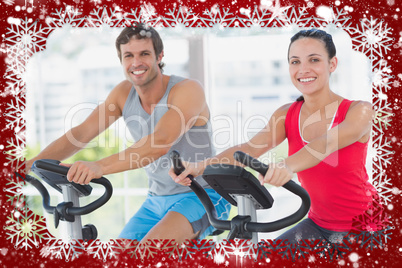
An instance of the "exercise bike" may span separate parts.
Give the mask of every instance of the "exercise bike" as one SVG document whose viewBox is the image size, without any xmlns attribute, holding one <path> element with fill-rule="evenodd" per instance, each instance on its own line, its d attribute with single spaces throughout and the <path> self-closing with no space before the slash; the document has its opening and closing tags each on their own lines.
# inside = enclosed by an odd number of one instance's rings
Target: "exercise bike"
<svg viewBox="0 0 402 268">
<path fill-rule="evenodd" d="M 306 215 L 310 207 L 310 198 L 306 190 L 293 181 L 287 182 L 283 187 L 301 198 L 302 203 L 299 209 L 291 215 L 273 222 L 262 223 L 257 221 L 256 210 L 263 209 L 268 209 L 272 207 L 274 200 L 268 191 L 250 172 L 239 166 L 223 164 L 214 164 L 206 167 L 202 176 L 205 181 L 219 194 L 234 206 L 238 206 L 238 215 L 234 217 L 231 221 L 218 219 L 216 210 L 209 197 L 203 187 L 190 175 L 191 184 L 190 187 L 198 197 L 206 210 L 210 224 L 218 230 L 228 230 L 229 232 L 227 239 L 232 240 L 236 238 L 245 239 L 249 239 L 254 243 L 258 243 L 258 232 L 271 232 L 279 230 L 298 222 Z M 269 167 L 265 164 L 250 156 L 242 152 L 238 151 L 233 154 L 236 161 L 257 171 L 263 175 L 265 175 Z M 182 173 L 185 169 L 181 161 L 180 154 L 176 151 L 172 151 L 170 155 L 174 171 L 178 175 Z"/>
<path fill-rule="evenodd" d="M 88 224 L 82 227 L 81 216 L 92 212 L 105 204 L 110 198 L 113 192 L 113 188 L 109 180 L 103 177 L 98 179 L 92 180 L 91 183 L 100 184 L 105 188 L 104 194 L 96 200 L 85 206 L 80 207 L 79 198 L 90 195 L 93 188 L 89 185 L 81 185 L 67 180 L 67 173 L 70 168 L 59 165 L 60 162 L 56 160 L 38 160 L 34 162 L 31 170 L 45 182 L 62 194 L 64 202 L 59 203 L 57 206 L 51 206 L 49 192 L 41 181 L 30 175 L 26 175 L 25 180 L 37 189 L 41 195 L 43 200 L 43 206 L 47 213 L 53 214 L 55 227 L 59 227 L 59 222 L 63 221 L 67 222 L 68 240 L 76 239 L 91 240 L 97 238 L 97 229 L 93 224 Z"/>
</svg>

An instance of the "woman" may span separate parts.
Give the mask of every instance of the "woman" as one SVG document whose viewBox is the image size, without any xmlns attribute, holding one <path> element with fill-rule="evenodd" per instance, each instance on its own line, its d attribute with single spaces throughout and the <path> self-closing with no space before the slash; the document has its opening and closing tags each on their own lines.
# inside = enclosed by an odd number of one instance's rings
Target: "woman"
<svg viewBox="0 0 402 268">
<path fill-rule="evenodd" d="M 376 192 L 375 188 L 369 183 L 365 165 L 368 143 L 370 138 L 371 124 L 374 114 L 370 103 L 361 101 L 350 101 L 330 90 L 329 81 L 331 73 L 335 71 L 338 63 L 335 46 L 330 35 L 320 29 L 301 30 L 292 37 L 288 51 L 289 72 L 292 82 L 302 95 L 296 102 L 284 105 L 274 112 L 267 125 L 248 142 L 228 149 L 215 157 L 198 163 L 185 163 L 186 169 L 181 175 L 176 176 L 171 169 L 170 174 L 175 181 L 183 185 L 189 185 L 190 181 L 186 176 L 190 174 L 197 176 L 201 174 L 207 165 L 222 162 L 237 164 L 232 156 L 235 151 L 239 150 L 257 157 L 278 145 L 287 138 L 289 145 L 289 157 L 277 163 L 271 163 L 269 170 L 265 176 L 259 175 L 260 183 L 268 183 L 275 186 L 281 186 L 290 180 L 295 172 L 302 185 L 308 192 L 311 198 L 311 208 L 306 219 L 302 221 L 278 238 L 295 244 L 302 239 L 324 239 L 331 242 L 335 242 L 344 237 L 351 228 L 353 218 L 367 210 Z"/>
</svg>

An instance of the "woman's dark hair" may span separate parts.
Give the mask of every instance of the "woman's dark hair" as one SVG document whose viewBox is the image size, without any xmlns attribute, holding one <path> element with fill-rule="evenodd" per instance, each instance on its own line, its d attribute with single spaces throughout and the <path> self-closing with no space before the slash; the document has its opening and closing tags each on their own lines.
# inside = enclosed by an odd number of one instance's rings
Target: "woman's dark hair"
<svg viewBox="0 0 402 268">
<path fill-rule="evenodd" d="M 304 38 L 313 38 L 322 41 L 324 44 L 330 60 L 331 59 L 335 56 L 336 56 L 336 48 L 331 35 L 326 32 L 322 30 L 316 29 L 310 29 L 306 30 L 302 30 L 295 34 L 291 39 L 288 50 L 288 60 L 289 58 L 289 53 L 291 45 L 297 40 Z M 303 101 L 305 97 L 301 96 L 299 97 L 298 97 L 296 101 Z"/>
<path fill-rule="evenodd" d="M 322 30 L 316 29 L 310 29 L 308 30 L 302 30 L 295 34 L 291 39 L 288 50 L 288 59 L 289 57 L 289 51 L 292 44 L 297 40 L 304 38 L 313 38 L 319 40 L 320 40 L 324 43 L 326 51 L 328 52 L 329 58 L 330 59 L 332 59 L 335 55 L 336 57 L 336 49 L 331 35 L 326 32 Z"/>
<path fill-rule="evenodd" d="M 157 31 L 153 28 L 143 23 L 137 23 L 129 27 L 125 28 L 119 35 L 116 39 L 115 45 L 117 50 L 120 61 L 122 60 L 121 50 L 120 46 L 123 44 L 127 44 L 134 35 L 136 39 L 150 38 L 152 41 L 155 53 L 157 57 L 161 54 L 164 48 L 163 43 Z M 159 65 L 160 70 L 163 71 L 163 67 L 166 65 L 162 62 L 160 62 Z"/>
</svg>

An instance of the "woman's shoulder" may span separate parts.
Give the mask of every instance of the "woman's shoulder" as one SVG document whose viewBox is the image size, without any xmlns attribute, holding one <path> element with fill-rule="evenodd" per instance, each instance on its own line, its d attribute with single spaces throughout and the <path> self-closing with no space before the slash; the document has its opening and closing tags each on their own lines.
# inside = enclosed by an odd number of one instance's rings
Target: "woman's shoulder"
<svg viewBox="0 0 402 268">
<path fill-rule="evenodd" d="M 298 102 L 291 102 L 293 103 L 288 103 L 283 105 L 276 109 L 272 115 L 272 117 L 277 119 L 279 118 L 283 118 L 284 120 L 287 116 L 290 110 L 294 110 L 295 106 L 296 108 L 298 104 L 301 104 Z"/>
<path fill-rule="evenodd" d="M 345 99 L 349 104 L 350 105 L 348 110 L 351 111 L 358 111 L 362 112 L 367 111 L 373 111 L 373 108 L 372 103 L 368 102 L 369 101 L 359 100 L 349 100 Z"/>
<path fill-rule="evenodd" d="M 352 100 L 354 101 L 350 101 L 350 105 L 346 116 L 362 115 L 367 114 L 368 116 L 372 116 L 376 115 L 371 102 L 360 100 Z"/>
</svg>

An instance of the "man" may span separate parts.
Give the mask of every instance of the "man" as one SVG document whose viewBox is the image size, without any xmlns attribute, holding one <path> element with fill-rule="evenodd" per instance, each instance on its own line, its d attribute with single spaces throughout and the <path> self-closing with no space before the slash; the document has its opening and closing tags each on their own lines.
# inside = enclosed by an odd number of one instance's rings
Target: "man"
<svg viewBox="0 0 402 268">
<path fill-rule="evenodd" d="M 178 150 L 186 161 L 199 161 L 214 155 L 209 120 L 210 115 L 203 89 L 198 82 L 176 76 L 163 75 L 163 44 L 158 33 L 154 29 L 143 24 L 138 24 L 123 30 L 116 40 L 116 48 L 127 79 L 118 84 L 111 92 L 105 101 L 96 108 L 84 122 L 68 131 L 61 137 L 52 143 L 37 156 L 26 163 L 28 170 L 37 159 L 52 159 L 63 160 L 77 152 L 122 116 L 136 142 L 130 147 L 123 151 L 94 162 L 79 161 L 67 166 L 71 166 L 67 175 L 68 180 L 81 184 L 87 184 L 92 180 L 113 173 L 145 167 L 149 178 L 149 194 L 143 205 L 121 232 L 120 238 L 141 240 L 142 244 L 151 239 L 175 239 L 179 244 L 188 239 L 203 238 L 212 231 L 205 211 L 195 194 L 188 188 L 175 183 L 168 174 L 170 163 L 168 155 L 171 150 Z M 211 189 L 206 189 L 220 216 L 226 219 L 231 205 Z M 207 188 L 206 182 L 199 178 L 200 184 Z"/>
</svg>

